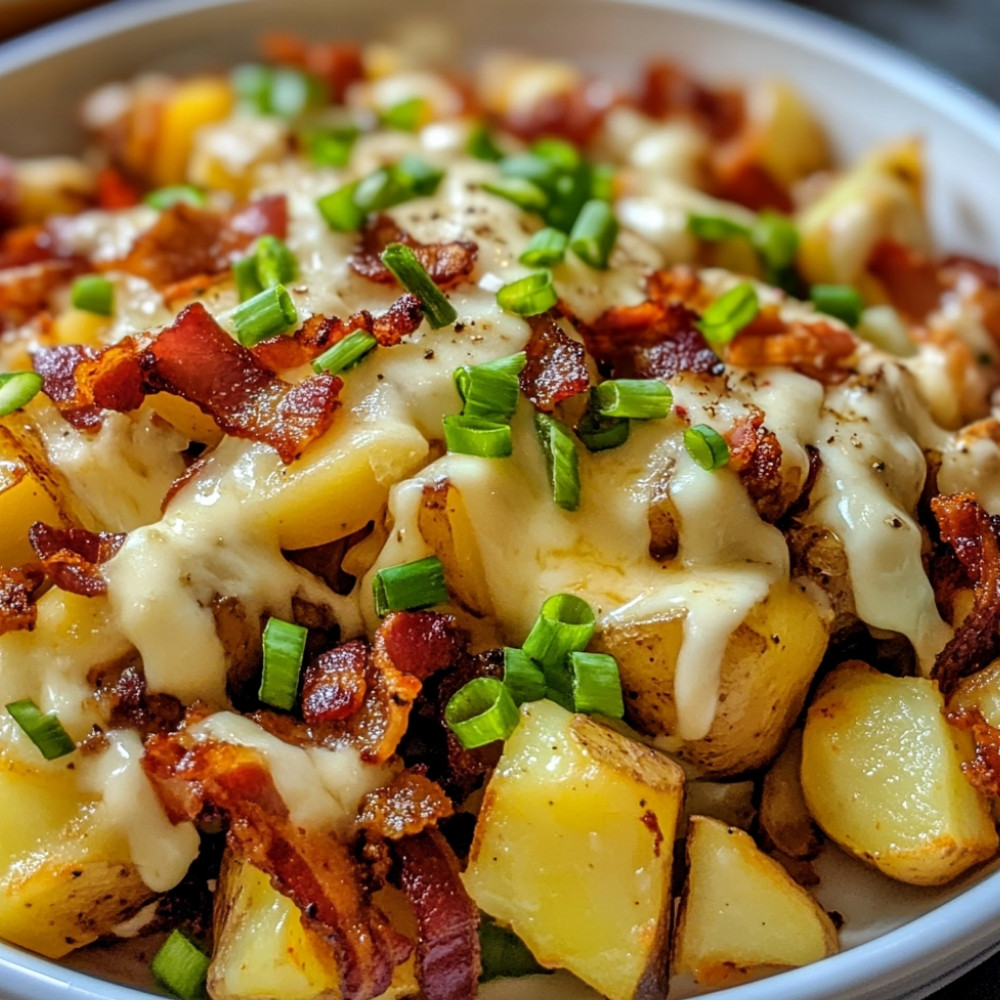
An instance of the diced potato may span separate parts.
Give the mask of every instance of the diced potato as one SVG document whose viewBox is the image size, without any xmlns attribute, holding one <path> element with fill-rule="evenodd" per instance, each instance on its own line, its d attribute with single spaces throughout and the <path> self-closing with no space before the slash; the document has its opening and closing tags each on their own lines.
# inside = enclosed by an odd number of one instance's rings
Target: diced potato
<svg viewBox="0 0 1000 1000">
<path fill-rule="evenodd" d="M 227 853 L 220 874 L 215 906 L 215 945 L 208 975 L 208 990 L 214 1000 L 341 1000 L 340 977 L 334 955 L 322 939 L 304 925 L 297 906 L 273 887 L 268 876 L 252 865 Z M 390 1000 L 415 995 L 418 991 L 412 958 L 397 968 L 391 986 L 378 1000 Z M 375 899 L 396 923 L 396 909 L 406 917 L 405 898 L 391 889 L 382 890 Z"/>
<path fill-rule="evenodd" d="M 54 340 L 59 344 L 83 345 L 96 348 L 103 346 L 102 335 L 110 327 L 110 319 L 98 314 L 71 307 L 60 313 L 53 321 L 52 332 Z"/>
<path fill-rule="evenodd" d="M 680 907 L 673 951 L 675 973 L 691 973 L 699 984 L 707 986 L 729 985 L 781 968 L 801 966 L 834 954 L 838 950 L 837 935 L 832 921 L 811 896 L 789 876 L 779 864 L 759 850 L 748 833 L 708 817 L 694 816 L 691 820 L 687 842 L 689 872 Z"/>
<path fill-rule="evenodd" d="M 784 748 L 766 773 L 763 783 L 760 808 L 760 824 L 774 847 L 789 857 L 799 859 L 813 858 L 821 847 L 818 834 L 806 805 L 802 789 L 800 773 L 801 769 L 802 733 L 796 729 L 789 737 Z"/>
<path fill-rule="evenodd" d="M 233 105 L 233 95 L 228 81 L 222 78 L 204 77 L 189 80 L 178 85 L 164 102 L 160 115 L 155 155 L 151 164 L 153 184 L 164 185 L 182 182 L 187 179 L 187 168 L 195 135 L 200 128 L 228 117 Z"/>
<path fill-rule="evenodd" d="M 179 396 L 168 393 L 160 393 L 147 397 L 146 404 L 158 415 L 191 441 L 203 443 L 209 448 L 214 447 L 223 438 L 223 432 L 212 418 L 203 412 L 193 403 Z"/>
<path fill-rule="evenodd" d="M 683 743 L 677 751 L 681 757 L 714 776 L 737 775 L 764 765 L 774 756 L 801 709 L 811 681 L 826 648 L 827 634 L 814 604 L 793 584 L 779 584 L 749 613 L 745 621 L 733 632 L 723 657 L 718 708 L 711 729 L 704 739 Z M 672 736 L 678 728 L 673 693 L 677 659 L 684 634 L 682 617 L 610 626 L 596 639 L 596 647 L 617 657 L 624 691 L 627 717 L 639 730 L 653 735 Z"/>
<path fill-rule="evenodd" d="M 943 714 L 944 702 L 935 684 L 926 678 L 887 676 L 858 661 L 842 664 L 824 680 L 809 710 L 803 738 L 802 785 L 809 810 L 822 829 L 841 847 L 896 879 L 919 885 L 941 885 L 997 851 L 998 840 L 986 799 L 973 789 L 962 773 L 962 763 L 974 756 L 971 736 L 948 725 Z"/>
<path fill-rule="evenodd" d="M 565 968 L 612 1000 L 665 997 L 667 977 L 666 953 L 671 909 L 672 844 L 683 797 L 683 773 L 678 765 L 661 754 L 586 717 L 570 714 L 550 701 L 523 704 L 521 723 L 506 743 L 504 753 L 487 788 L 464 881 L 476 905 L 518 934 L 542 966 Z"/>
<path fill-rule="evenodd" d="M 15 161 L 15 185 L 18 223 L 40 223 L 55 214 L 75 214 L 87 206 L 95 191 L 96 183 L 94 170 L 79 159 L 61 156 L 57 157 L 44 157 Z"/>
</svg>

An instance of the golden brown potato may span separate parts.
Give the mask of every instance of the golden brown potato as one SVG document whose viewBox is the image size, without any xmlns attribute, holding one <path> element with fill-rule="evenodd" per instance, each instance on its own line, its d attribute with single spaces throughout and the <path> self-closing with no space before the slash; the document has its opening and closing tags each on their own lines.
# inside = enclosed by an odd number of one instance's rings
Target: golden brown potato
<svg viewBox="0 0 1000 1000">
<path fill-rule="evenodd" d="M 837 952 L 837 933 L 829 917 L 806 891 L 794 881 L 779 864 L 760 851 L 747 833 L 708 817 L 693 816 L 687 840 L 688 876 L 681 902 L 673 952 L 675 973 L 691 973 L 699 984 L 709 986 L 729 985 L 782 968 L 805 965 Z"/>
<path fill-rule="evenodd" d="M 464 881 L 476 905 L 520 936 L 542 966 L 565 968 L 612 1000 L 659 999 L 666 995 L 668 942 L 671 908 L 671 876 L 674 833 L 683 798 L 683 774 L 679 766 L 661 754 L 586 717 L 571 714 L 548 700 L 523 705 L 521 723 L 506 743 L 504 753 L 487 788 Z"/>
<path fill-rule="evenodd" d="M 677 754 L 712 776 L 736 775 L 765 765 L 774 755 L 802 707 L 810 683 L 826 649 L 827 633 L 812 602 L 793 584 L 776 585 L 764 601 L 752 608 L 745 621 L 733 632 L 723 657 L 719 705 L 707 737 L 681 745 Z M 653 735 L 673 736 L 677 726 L 673 692 L 676 663 L 682 639 L 683 620 L 679 617 L 606 627 L 596 641 L 596 647 L 615 656 L 619 663 L 628 720 L 641 731 Z"/>
<path fill-rule="evenodd" d="M 962 763 L 973 756 L 971 736 L 950 726 L 945 719 L 943 698 L 934 683 L 924 678 L 887 676 L 858 661 L 849 661 L 825 678 L 809 711 L 803 737 L 802 786 L 808 808 L 819 825 L 839 846 L 894 878 L 917 885 L 941 885 L 997 851 L 998 841 L 987 800 L 973 789 L 962 773 Z"/>
<path fill-rule="evenodd" d="M 818 833 L 806 805 L 800 782 L 802 737 L 800 729 L 790 734 L 783 750 L 768 769 L 763 782 L 759 815 L 761 826 L 774 847 L 790 858 L 803 859 L 815 857 L 820 845 Z"/>
</svg>

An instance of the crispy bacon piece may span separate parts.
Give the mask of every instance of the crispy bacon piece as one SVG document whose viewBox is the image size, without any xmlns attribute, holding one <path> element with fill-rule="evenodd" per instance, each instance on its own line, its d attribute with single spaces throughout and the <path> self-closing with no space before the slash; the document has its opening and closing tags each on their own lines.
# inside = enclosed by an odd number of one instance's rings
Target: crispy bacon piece
<svg viewBox="0 0 1000 1000">
<path fill-rule="evenodd" d="M 951 547 L 974 586 L 974 607 L 938 656 L 931 675 L 936 680 L 946 697 L 953 692 L 961 678 L 983 667 L 1000 653 L 1000 546 L 997 521 L 988 514 L 971 494 L 958 494 L 949 496 L 939 495 L 931 499 L 931 508 L 938 525 L 942 541 Z"/>
<path fill-rule="evenodd" d="M 416 958 L 417 978 L 425 1000 L 468 1000 L 475 997 L 481 968 L 478 934 L 478 911 L 465 890 L 460 877 L 458 859 L 440 832 L 432 828 L 412 837 L 402 839 L 394 844 L 394 851 L 400 862 L 400 884 L 415 909 L 419 930 Z"/>
<path fill-rule="evenodd" d="M 45 578 L 44 571 L 39 566 L 26 565 L 14 568 L 0 568 L 0 635 L 12 631 L 23 630 L 32 631 L 37 620 L 37 609 L 35 601 L 38 590 Z"/>
<path fill-rule="evenodd" d="M 29 530 L 29 541 L 51 580 L 63 590 L 86 597 L 92 597 L 107 593 L 107 582 L 99 567 L 118 552 L 127 537 L 124 533 L 101 532 L 95 533 L 82 528 L 58 528 L 36 521 Z"/>
<path fill-rule="evenodd" d="M 587 390 L 590 380 L 584 347 L 565 333 L 550 313 L 528 319 L 533 333 L 525 348 L 527 362 L 519 377 L 520 388 L 536 408 L 544 412 L 551 412 L 557 403 Z"/>
<path fill-rule="evenodd" d="M 402 611 L 388 614 L 378 629 L 375 640 L 376 655 L 385 655 L 396 669 L 416 677 L 423 681 L 435 673 L 449 668 L 461 658 L 468 645 L 468 635 L 458 627 L 453 616 L 429 611 Z"/>
<path fill-rule="evenodd" d="M 358 822 L 360 826 L 389 840 L 397 840 L 418 834 L 428 828 L 436 825 L 439 820 L 452 816 L 454 811 L 451 801 L 440 786 L 417 771 L 407 770 L 398 775 L 391 783 L 376 789 L 364 797 L 359 808 Z"/>
<path fill-rule="evenodd" d="M 500 126 L 527 141 L 552 136 L 564 138 L 579 146 L 586 146 L 596 134 L 610 110 L 625 101 L 624 96 L 601 81 L 584 81 L 571 89 L 544 96 L 527 107 L 518 106 L 503 115 L 500 120 Z"/>
<path fill-rule="evenodd" d="M 394 931 L 385 915 L 371 903 L 360 868 L 343 842 L 329 834 L 305 830 L 295 825 L 260 756 L 252 749 L 214 741 L 193 742 L 184 731 L 167 736 L 153 736 L 147 743 L 143 767 L 164 799 L 173 818 L 196 818 L 209 806 L 228 816 L 227 843 L 236 854 L 267 873 L 275 887 L 299 906 L 304 923 L 324 938 L 336 957 L 341 979 L 340 987 L 345 1000 L 369 1000 L 388 989 L 393 970 L 410 952 L 411 944 Z"/>
<path fill-rule="evenodd" d="M 34 370 L 43 377 L 43 392 L 50 397 L 65 418 L 79 429 L 97 429 L 102 420 L 102 408 L 93 400 L 93 393 L 76 374 L 79 367 L 82 376 L 84 362 L 95 362 L 99 357 L 99 351 L 84 345 L 61 345 L 51 348 L 38 348 L 31 357 Z"/>
<path fill-rule="evenodd" d="M 87 678 L 95 693 L 95 698 L 110 726 L 117 728 L 128 728 L 138 731 L 144 738 L 152 733 L 173 730 L 184 718 L 184 706 L 178 699 L 166 694 L 148 692 L 142 667 L 134 663 L 126 662 L 99 666 L 90 671 Z"/>
<path fill-rule="evenodd" d="M 638 101 L 639 108 L 654 118 L 686 117 L 718 142 L 726 141 L 738 132 L 744 120 L 744 101 L 742 93 L 736 89 L 710 89 L 671 63 L 659 61 L 650 64 L 646 68 Z"/>
<path fill-rule="evenodd" d="M 134 206 L 140 202 L 139 193 L 126 177 L 118 170 L 113 167 L 106 167 L 99 171 L 97 178 L 97 204 L 100 209 L 106 211 L 114 211 Z"/>
<path fill-rule="evenodd" d="M 911 322 L 922 323 L 930 313 L 937 309 L 941 298 L 947 287 L 940 274 L 936 264 L 915 250 L 890 240 L 880 240 L 874 247 L 867 263 L 867 268 L 883 285 L 893 306 Z"/>
<path fill-rule="evenodd" d="M 362 229 L 359 246 L 348 261 L 355 272 L 372 281 L 387 284 L 395 282 L 395 277 L 382 262 L 381 255 L 390 243 L 402 243 L 412 248 L 417 258 L 439 288 L 448 288 L 469 277 L 473 270 L 479 249 L 474 242 L 466 240 L 426 244 L 419 242 L 398 226 L 390 216 L 382 213 L 368 216 Z"/>
<path fill-rule="evenodd" d="M 764 412 L 757 410 L 752 415 L 737 420 L 726 437 L 730 452 L 730 466 L 739 477 L 762 519 L 773 524 L 785 513 L 795 496 L 790 494 L 790 484 L 786 484 L 782 474 L 782 449 L 775 434 L 764 426 Z"/>
<path fill-rule="evenodd" d="M 269 61 L 304 69 L 323 81 L 327 88 L 329 99 L 335 102 L 343 102 L 346 91 L 351 84 L 364 78 L 363 56 L 360 46 L 352 42 L 308 42 L 292 33 L 273 33 L 264 37 L 261 47 L 264 57 Z"/>
<path fill-rule="evenodd" d="M 367 643 L 361 640 L 354 640 L 319 655 L 310 662 L 304 674 L 302 697 L 302 713 L 306 723 L 317 724 L 332 722 L 348 718 L 361 708 L 367 689 L 365 678 L 370 651 Z"/>
<path fill-rule="evenodd" d="M 0 269 L 0 329 L 22 325 L 39 313 L 49 308 L 51 295 L 85 269 L 85 263 L 79 258 L 53 258 L 40 260 L 18 266 Z"/>
<path fill-rule="evenodd" d="M 259 236 L 269 234 L 284 238 L 287 231 L 287 203 L 284 195 L 273 195 L 258 200 L 227 214 L 179 203 L 163 211 L 154 225 L 136 239 L 126 257 L 109 266 L 143 277 L 161 291 L 192 278 L 215 274 L 225 270 Z"/>
<path fill-rule="evenodd" d="M 983 795 L 994 797 L 1000 796 L 1000 730 L 988 724 L 978 710 L 963 709 L 956 712 L 949 712 L 946 716 L 947 721 L 958 729 L 971 732 L 974 740 L 975 748 L 974 760 L 962 763 L 963 773 L 972 786 Z"/>
</svg>

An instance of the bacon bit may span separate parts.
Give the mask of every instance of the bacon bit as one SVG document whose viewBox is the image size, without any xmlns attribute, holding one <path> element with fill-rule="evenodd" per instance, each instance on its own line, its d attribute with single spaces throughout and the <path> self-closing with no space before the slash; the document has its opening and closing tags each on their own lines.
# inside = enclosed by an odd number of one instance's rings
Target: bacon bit
<svg viewBox="0 0 1000 1000">
<path fill-rule="evenodd" d="M 391 243 L 402 243 L 412 248 L 417 258 L 437 286 L 447 289 L 467 278 L 472 273 L 478 253 L 478 245 L 471 241 L 459 240 L 446 243 L 425 244 L 418 241 L 398 226 L 390 216 L 381 213 L 367 217 L 361 232 L 360 244 L 349 260 L 350 267 L 361 276 L 378 283 L 394 283 L 396 278 L 382 262 L 381 254 Z"/>
<path fill-rule="evenodd" d="M 61 589 L 81 596 L 92 597 L 107 593 L 107 582 L 98 567 L 113 557 L 121 547 L 127 536 L 123 533 L 102 532 L 96 533 L 80 528 L 61 529 L 36 521 L 29 530 L 29 541 L 49 577 Z"/>
<path fill-rule="evenodd" d="M 717 142 L 728 140 L 738 132 L 744 120 L 744 97 L 737 89 L 710 89 L 671 63 L 654 62 L 646 68 L 638 103 L 640 110 L 654 118 L 687 117 Z"/>
<path fill-rule="evenodd" d="M 328 42 L 310 43 L 290 33 L 274 33 L 264 37 L 261 47 L 265 58 L 269 61 L 304 69 L 324 82 L 327 88 L 329 99 L 334 102 L 342 103 L 348 87 L 355 82 L 364 79 L 363 55 L 360 46 L 352 42 Z"/>
<path fill-rule="evenodd" d="M 107 167 L 99 171 L 97 178 L 97 204 L 100 209 L 106 211 L 114 211 L 132 207 L 138 204 L 140 200 L 138 192 L 128 179 L 119 171 L 112 167 Z"/>
<path fill-rule="evenodd" d="M 504 129 L 527 141 L 548 137 L 561 137 L 578 146 L 586 146 L 594 137 L 609 112 L 615 107 L 625 102 L 624 96 L 600 81 L 585 81 L 570 90 L 544 96 L 528 108 L 518 107 L 501 116 L 499 124 Z"/>
<path fill-rule="evenodd" d="M 937 309 L 941 298 L 947 287 L 940 275 L 938 266 L 915 250 L 890 240 L 881 240 L 873 247 L 867 263 L 867 270 L 882 283 L 891 303 L 904 317 L 915 323 L 923 323 L 929 314 Z"/>
<path fill-rule="evenodd" d="M 796 496 L 789 494 L 791 484 L 787 484 L 782 476 L 782 449 L 775 434 L 763 426 L 764 413 L 755 407 L 752 415 L 738 419 L 731 430 L 725 435 L 730 451 L 730 465 L 737 473 L 762 519 L 772 524 L 780 519 Z"/>
<path fill-rule="evenodd" d="M 453 805 L 441 787 L 417 771 L 407 770 L 398 775 L 391 783 L 376 789 L 362 799 L 357 821 L 360 826 L 390 841 L 416 835 L 454 814 Z"/>
<path fill-rule="evenodd" d="M 395 842 L 394 850 L 400 861 L 400 884 L 415 909 L 419 930 L 416 957 L 417 978 L 425 1000 L 468 1000 L 476 995 L 481 966 L 478 933 L 478 912 L 460 880 L 458 859 L 438 829 L 428 829 L 416 836 Z"/>
<path fill-rule="evenodd" d="M 22 325 L 41 312 L 48 309 L 52 293 L 64 286 L 74 277 L 85 270 L 86 266 L 82 260 L 74 258 L 40 260 L 36 262 L 0 270 L 0 327 Z"/>
<path fill-rule="evenodd" d="M 141 666 L 131 663 L 107 665 L 89 671 L 87 680 L 94 690 L 96 699 L 109 725 L 115 728 L 129 728 L 138 731 L 144 738 L 152 733 L 173 730 L 184 718 L 184 706 L 179 700 L 169 695 L 148 692 L 144 675 Z"/>
<path fill-rule="evenodd" d="M 307 667 L 304 676 L 302 696 L 302 716 L 308 724 L 321 724 L 345 719 L 356 713 L 362 706 L 367 689 L 365 676 L 370 649 L 365 641 L 355 640 L 323 653 L 311 661 Z"/>
<path fill-rule="evenodd" d="M 755 161 L 756 151 L 748 136 L 748 141 L 734 140 L 731 149 L 721 150 L 712 156 L 710 163 L 713 180 L 713 194 L 720 199 L 737 203 L 758 212 L 767 208 L 788 214 L 794 212 L 794 203 L 789 191 L 773 178 L 761 164 Z"/>
<path fill-rule="evenodd" d="M 449 668 L 459 660 L 467 648 L 469 637 L 457 624 L 453 615 L 427 611 L 403 611 L 390 613 L 382 622 L 375 637 L 376 654 L 385 656 L 398 670 L 424 680 L 436 673 Z"/>
<path fill-rule="evenodd" d="M 37 620 L 37 608 L 35 603 L 38 589 L 44 581 L 45 575 L 41 567 L 26 565 L 14 568 L 0 568 L 0 636 L 11 631 L 23 630 L 32 631 Z"/>
<path fill-rule="evenodd" d="M 75 372 L 85 362 L 94 361 L 100 355 L 97 350 L 84 345 L 62 345 L 52 348 L 38 348 L 31 357 L 34 370 L 43 377 L 42 391 L 55 403 L 64 417 L 79 429 L 95 429 L 100 426 L 102 419 L 101 409 L 93 401 L 92 397 L 78 385 Z"/>
<path fill-rule="evenodd" d="M 340 987 L 344 1000 L 368 1000 L 388 989 L 394 968 L 409 955 L 412 945 L 394 931 L 385 915 L 371 903 L 362 871 L 343 842 L 327 833 L 302 829 L 293 822 L 260 756 L 253 749 L 214 741 L 193 742 L 185 731 L 167 736 L 154 736 L 148 741 L 142 765 L 173 816 L 181 806 L 183 818 L 196 819 L 208 805 L 228 816 L 227 844 L 234 853 L 269 875 L 276 889 L 299 906 L 304 924 L 321 936 L 333 950 L 341 977 Z"/>
<path fill-rule="evenodd" d="M 938 656 L 931 674 L 946 697 L 952 693 L 962 677 L 974 672 L 1000 654 L 1000 638 L 997 631 L 1000 624 L 1000 545 L 997 537 L 1000 520 L 992 518 L 970 493 L 949 496 L 939 495 L 931 499 L 931 508 L 939 527 L 942 541 L 950 546 L 966 571 L 974 586 L 974 607 Z"/>
<path fill-rule="evenodd" d="M 519 377 L 520 388 L 536 408 L 544 412 L 551 412 L 557 403 L 587 390 L 590 382 L 584 346 L 567 336 L 550 313 L 528 319 L 533 333 L 525 348 L 527 362 Z"/>
<path fill-rule="evenodd" d="M 946 713 L 946 721 L 960 730 L 972 732 L 975 748 L 975 759 L 962 764 L 963 774 L 972 786 L 983 795 L 994 797 L 1000 796 L 1000 730 L 987 723 L 978 709 L 963 709 Z"/>
</svg>

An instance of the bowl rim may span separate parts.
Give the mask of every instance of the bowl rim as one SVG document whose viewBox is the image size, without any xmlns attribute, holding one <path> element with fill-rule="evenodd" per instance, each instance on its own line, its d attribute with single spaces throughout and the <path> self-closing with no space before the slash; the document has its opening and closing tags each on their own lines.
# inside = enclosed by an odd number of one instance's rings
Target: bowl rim
<svg viewBox="0 0 1000 1000">
<path fill-rule="evenodd" d="M 1000 950 L 1000 869 L 919 916 L 868 941 L 820 961 L 722 991 L 728 1000 L 831 1000 L 865 994 L 872 997 L 925 997 Z M 676 12 L 746 30 L 859 71 L 893 91 L 905 92 L 915 104 L 936 111 L 1000 152 L 1000 108 L 977 91 L 927 62 L 836 18 L 777 0 L 600 0 L 606 3 Z M 115 0 L 0 43 L 0 77 L 108 36 L 213 7 L 237 6 L 244 0 Z M 14 1000 L 37 1000 L 43 988 L 70 1000 L 141 1000 L 152 995 L 140 989 L 103 980 L 0 941 L 0 987 Z"/>
</svg>

